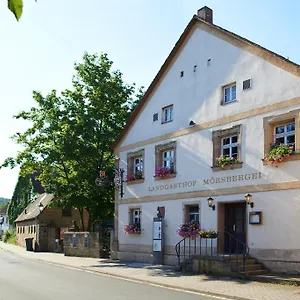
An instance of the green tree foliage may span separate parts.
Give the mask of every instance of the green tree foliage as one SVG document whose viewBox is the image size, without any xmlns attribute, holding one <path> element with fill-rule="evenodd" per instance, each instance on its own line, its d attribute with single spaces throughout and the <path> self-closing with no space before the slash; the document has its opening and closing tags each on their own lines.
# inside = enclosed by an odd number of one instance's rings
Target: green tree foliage
<svg viewBox="0 0 300 300">
<path fill-rule="evenodd" d="M 20 18 L 21 18 L 23 10 L 23 0 L 7 0 L 8 2 L 8 8 L 14 15 L 18 22 Z M 38 1 L 36 0 L 35 0 L 36 2 Z"/>
<path fill-rule="evenodd" d="M 17 183 L 11 200 L 9 203 L 8 208 L 8 212 L 9 224 L 13 225 L 15 220 L 28 205 L 33 199 L 34 195 L 32 185 L 30 178 L 30 175 L 27 175 L 23 176 L 19 175 Z"/>
<path fill-rule="evenodd" d="M 76 73 L 72 81 L 73 85 L 72 90 L 66 90 L 60 95 L 54 90 L 45 97 L 37 91 L 32 94 L 37 105 L 26 112 L 22 112 L 15 117 L 29 121 L 33 125 L 23 133 L 17 133 L 14 137 L 15 141 L 23 146 L 24 150 L 15 158 L 8 158 L 3 165 L 13 167 L 19 164 L 24 165 L 23 174 L 33 173 L 38 170 L 40 174 L 39 178 L 46 191 L 54 194 L 60 202 L 58 204 L 64 207 L 70 206 L 77 207 L 82 214 L 83 208 L 87 209 L 90 215 L 90 226 L 92 220 L 103 220 L 112 216 L 113 211 L 114 193 L 113 187 L 103 188 L 94 185 L 99 170 L 106 170 L 111 180 L 113 175 L 114 157 L 110 147 L 120 133 L 137 102 L 142 94 L 141 90 L 136 90 L 135 85 L 129 85 L 123 82 L 121 71 L 112 71 L 112 63 L 105 54 L 99 55 L 91 55 L 84 53 L 83 62 L 74 64 Z"/>
</svg>

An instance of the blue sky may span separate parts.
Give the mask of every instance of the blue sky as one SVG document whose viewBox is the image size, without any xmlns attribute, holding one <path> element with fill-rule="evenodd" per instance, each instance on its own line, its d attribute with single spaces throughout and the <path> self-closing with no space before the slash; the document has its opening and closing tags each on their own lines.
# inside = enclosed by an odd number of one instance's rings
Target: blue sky
<svg viewBox="0 0 300 300">
<path fill-rule="evenodd" d="M 36 4 L 35 0 L 25 0 L 24 14 L 18 23 L 6 8 L 7 1 L 0 2 L 0 18 L 1 22 L 0 33 L 0 99 L 2 106 L 0 113 L 0 161 L 2 162 L 6 157 L 15 155 L 19 148 L 8 138 L 16 132 L 24 130 L 28 124 L 15 120 L 11 117 L 22 110 L 26 110 L 34 104 L 31 96 L 33 89 L 46 93 L 53 89 L 62 90 L 70 87 L 74 61 L 80 61 L 84 51 L 91 53 L 108 53 L 109 58 L 114 61 L 114 68 L 121 70 L 126 81 L 147 87 L 154 77 L 187 24 L 198 9 L 206 5 L 214 10 L 214 23 L 247 38 L 300 64 L 300 35 L 298 31 L 300 24 L 298 13 L 300 9 L 300 2 L 293 0 L 288 1 L 258 0 L 248 1 L 224 0 L 109 0 L 39 0 Z M 0 196 L 11 198 L 17 180 L 18 170 L 0 169 Z"/>
</svg>

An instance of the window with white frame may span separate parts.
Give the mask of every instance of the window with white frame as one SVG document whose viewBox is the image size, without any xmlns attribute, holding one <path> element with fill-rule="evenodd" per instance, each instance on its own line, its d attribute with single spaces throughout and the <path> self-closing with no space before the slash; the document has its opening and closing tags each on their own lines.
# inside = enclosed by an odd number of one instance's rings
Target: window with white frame
<svg viewBox="0 0 300 300">
<path fill-rule="evenodd" d="M 236 135 L 233 136 L 221 138 L 221 155 L 225 157 L 236 158 L 237 160 L 238 154 L 238 136 Z"/>
<path fill-rule="evenodd" d="M 173 121 L 173 105 L 169 105 L 171 106 L 168 106 L 164 108 L 163 109 L 163 114 L 162 123 L 170 122 Z"/>
<path fill-rule="evenodd" d="M 137 208 L 133 209 L 131 211 L 131 220 L 132 224 L 140 224 L 141 210 Z"/>
<path fill-rule="evenodd" d="M 199 205 L 189 205 L 185 208 L 187 208 L 187 214 L 188 220 L 186 221 L 194 221 L 199 222 Z"/>
<path fill-rule="evenodd" d="M 295 122 L 292 122 L 288 123 L 280 125 L 274 127 L 274 144 L 276 145 L 285 144 L 294 146 L 295 144 Z"/>
<path fill-rule="evenodd" d="M 222 103 L 225 104 L 236 101 L 236 83 L 234 83 L 234 84 L 223 87 L 223 99 Z"/>
<path fill-rule="evenodd" d="M 134 175 L 141 174 L 143 174 L 143 156 L 138 156 L 133 158 L 133 171 Z"/>
<path fill-rule="evenodd" d="M 174 168 L 174 151 L 175 150 L 171 149 L 162 152 L 162 167 L 170 169 L 172 171 Z"/>
</svg>

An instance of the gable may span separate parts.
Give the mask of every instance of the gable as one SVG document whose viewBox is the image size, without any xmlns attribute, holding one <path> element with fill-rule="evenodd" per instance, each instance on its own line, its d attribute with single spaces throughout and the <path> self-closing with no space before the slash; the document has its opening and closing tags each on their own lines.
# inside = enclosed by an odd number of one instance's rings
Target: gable
<svg viewBox="0 0 300 300">
<path fill-rule="evenodd" d="M 293 81 L 300 77 L 299 69 L 298 65 L 256 44 L 222 28 L 204 21 L 198 17 L 194 16 L 153 81 L 147 91 L 129 120 L 119 138 L 113 146 L 116 149 L 123 141 L 122 146 L 145 139 L 145 133 L 140 130 L 141 127 L 147 126 L 147 130 L 150 129 L 154 135 L 155 128 L 146 122 L 138 122 L 138 119 L 147 120 L 152 120 L 152 113 L 160 113 L 159 108 L 172 104 L 173 99 L 172 90 L 175 97 L 182 92 L 182 101 L 181 105 L 186 105 L 186 94 L 181 91 L 177 90 L 179 72 L 189 64 L 189 69 L 198 64 L 202 58 L 201 66 L 204 66 L 204 55 L 208 60 L 212 55 L 216 64 L 216 55 L 221 56 L 224 61 L 221 61 L 224 67 L 230 68 L 230 63 L 233 65 L 239 64 L 246 68 L 247 64 L 255 62 L 255 69 L 251 65 L 248 69 L 252 69 L 257 72 L 263 67 L 267 72 L 274 72 L 279 76 L 282 83 L 289 84 L 300 84 Z M 160 134 L 163 135 L 183 127 L 188 127 L 187 120 L 183 124 L 175 124 L 175 121 L 169 126 L 163 126 L 166 128 L 160 128 Z M 223 79 L 221 74 L 214 74 L 214 80 L 219 82 L 222 85 L 230 82 L 230 76 L 223 75 Z M 127 137 L 128 133 L 133 130 L 132 135 L 137 136 L 135 141 Z M 189 62 L 185 65 L 179 60 L 183 57 Z M 160 102 L 158 106 L 154 109 L 156 97 Z M 172 78 L 172 72 L 178 74 Z M 200 91 L 188 91 L 196 94 Z M 134 130 L 133 125 L 135 124 L 138 130 Z M 203 77 L 207 77 L 207 73 L 203 73 Z M 198 51 L 198 56 L 193 56 Z M 204 106 L 208 103 L 201 102 Z M 206 86 L 202 83 L 202 88 Z M 219 79 L 215 80 L 217 75 Z"/>
</svg>

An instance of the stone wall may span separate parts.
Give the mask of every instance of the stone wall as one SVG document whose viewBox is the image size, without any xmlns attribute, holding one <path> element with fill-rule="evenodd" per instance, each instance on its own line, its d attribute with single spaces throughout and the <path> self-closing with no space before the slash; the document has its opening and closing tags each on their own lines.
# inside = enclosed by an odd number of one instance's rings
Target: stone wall
<svg viewBox="0 0 300 300">
<path fill-rule="evenodd" d="M 64 232 L 64 254 L 67 256 L 88 257 L 92 257 L 97 258 L 104 257 L 108 256 L 102 250 L 101 238 L 98 232 Z"/>
</svg>

